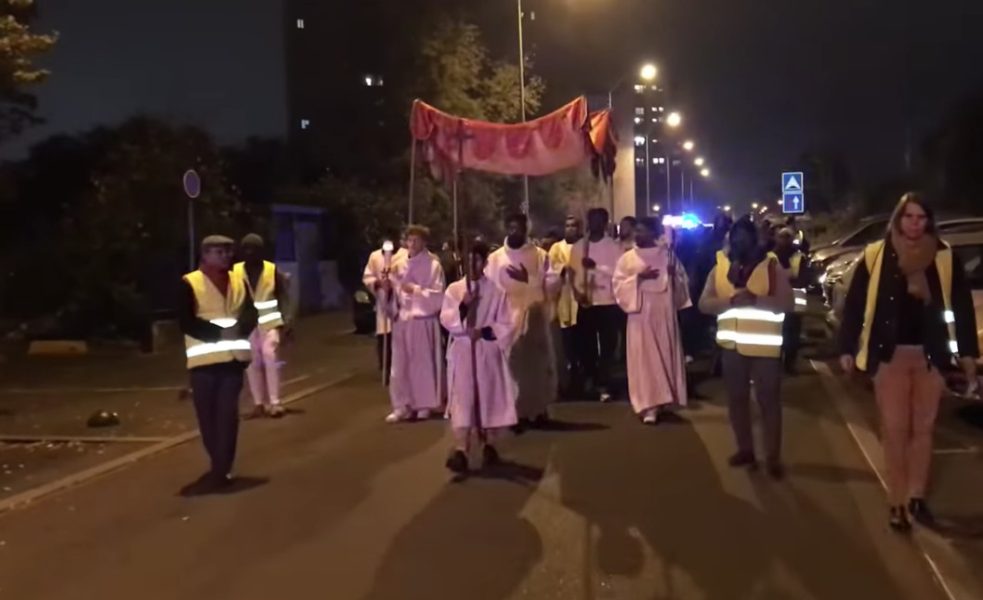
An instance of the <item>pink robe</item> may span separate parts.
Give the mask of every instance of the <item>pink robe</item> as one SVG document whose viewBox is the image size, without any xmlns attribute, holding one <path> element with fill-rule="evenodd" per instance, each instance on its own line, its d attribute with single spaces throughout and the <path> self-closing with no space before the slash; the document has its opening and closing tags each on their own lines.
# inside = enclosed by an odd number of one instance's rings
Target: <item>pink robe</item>
<svg viewBox="0 0 983 600">
<path fill-rule="evenodd" d="M 505 293 L 517 327 L 516 339 L 509 354 L 509 361 L 511 372 L 519 387 L 517 409 L 519 418 L 533 418 L 546 412 L 548 404 L 556 398 L 558 387 L 558 373 L 550 328 L 553 312 L 551 305 L 559 290 L 559 274 L 550 269 L 547 252 L 528 243 L 520 249 L 509 248 L 507 244 L 491 254 L 485 271 L 486 277 Z M 524 265 L 530 275 L 527 283 L 515 281 L 507 275 L 509 265 L 517 267 Z"/>
<path fill-rule="evenodd" d="M 442 397 L 443 363 L 440 356 L 441 342 L 438 316 L 441 309 L 445 284 L 443 272 L 438 259 L 427 251 L 410 258 L 407 254 L 393 260 L 391 277 L 393 284 L 393 301 L 387 308 L 389 316 L 393 317 L 392 362 L 389 392 L 393 409 L 399 411 L 435 410 L 440 406 Z M 413 287 L 412 291 L 406 292 L 401 288 L 407 283 Z"/>
<path fill-rule="evenodd" d="M 634 410 L 639 414 L 657 407 L 672 404 L 685 405 L 687 401 L 685 362 L 676 312 L 691 305 L 685 274 L 680 263 L 675 262 L 677 274 L 671 290 L 667 273 L 669 254 L 668 249 L 661 245 L 653 248 L 635 248 L 625 253 L 618 262 L 613 280 L 615 296 L 619 305 L 627 314 L 627 365 L 630 399 Z M 637 275 L 650 267 L 660 270 L 660 276 L 653 280 L 640 281 Z"/>
<path fill-rule="evenodd" d="M 478 396 L 480 411 L 480 423 L 483 428 L 500 428 L 512 426 L 517 423 L 516 404 L 518 387 L 511 375 L 508 365 L 508 354 L 517 327 L 506 297 L 494 284 L 484 278 L 471 284 L 479 290 L 478 310 L 474 324 L 476 330 L 491 326 L 496 341 L 480 340 L 475 343 L 475 363 L 477 367 Z M 472 377 L 471 342 L 467 335 L 467 323 L 462 321 L 460 306 L 466 292 L 466 281 L 462 279 L 450 285 L 444 297 L 440 320 L 449 333 L 450 339 L 447 356 L 449 412 L 453 429 L 474 427 L 474 381 Z"/>
</svg>

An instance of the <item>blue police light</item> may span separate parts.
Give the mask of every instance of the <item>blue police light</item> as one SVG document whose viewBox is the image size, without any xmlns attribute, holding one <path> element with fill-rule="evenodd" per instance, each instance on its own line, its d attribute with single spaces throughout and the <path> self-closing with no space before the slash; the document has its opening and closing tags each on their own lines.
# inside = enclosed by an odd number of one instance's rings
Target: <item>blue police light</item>
<svg viewBox="0 0 983 600">
<path fill-rule="evenodd" d="M 684 213 L 681 218 L 681 226 L 686 229 L 694 229 L 700 227 L 702 224 L 701 220 L 694 214 L 690 213 Z"/>
</svg>

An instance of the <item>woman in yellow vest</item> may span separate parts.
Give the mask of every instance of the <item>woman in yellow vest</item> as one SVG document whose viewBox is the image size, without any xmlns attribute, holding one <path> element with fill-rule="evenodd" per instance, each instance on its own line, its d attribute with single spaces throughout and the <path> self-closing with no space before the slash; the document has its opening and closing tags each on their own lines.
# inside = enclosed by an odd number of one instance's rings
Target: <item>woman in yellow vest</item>
<svg viewBox="0 0 983 600">
<path fill-rule="evenodd" d="M 234 241 L 226 237 L 213 235 L 205 238 L 202 243 L 199 269 L 182 277 L 184 292 L 179 309 L 179 321 L 185 337 L 187 367 L 189 371 L 195 409 L 202 441 L 211 461 L 210 471 L 187 489 L 188 493 L 202 493 L 231 482 L 231 473 L 236 451 L 239 417 L 239 398 L 243 385 L 243 373 L 251 359 L 249 336 L 257 324 L 258 316 L 244 279 L 231 276 L 230 270 Z"/>
<path fill-rule="evenodd" d="M 839 342 L 842 368 L 849 374 L 856 368 L 873 376 L 875 394 L 880 412 L 890 500 L 890 526 L 898 531 L 910 530 L 909 516 L 924 525 L 935 522 L 924 500 L 932 451 L 932 433 L 945 382 L 940 371 L 958 363 L 975 386 L 975 360 L 979 355 L 973 303 L 962 266 L 949 247 L 938 239 L 932 212 L 917 193 L 908 193 L 901 199 L 892 216 L 886 239 L 869 245 L 858 264 L 847 295 Z"/>
<path fill-rule="evenodd" d="M 793 310 L 794 300 L 788 278 L 783 276 L 777 262 L 758 242 L 758 233 L 751 220 L 744 218 L 737 221 L 730 230 L 728 251 L 718 251 L 716 264 L 709 275 L 699 303 L 700 312 L 717 316 L 717 344 L 722 348 L 722 367 L 729 398 L 729 416 L 738 451 L 729 459 L 730 466 L 756 468 L 757 463 L 753 446 L 750 406 L 750 387 L 753 379 L 756 398 L 762 413 L 768 472 L 776 480 L 785 476 L 781 460 L 782 411 L 780 397 L 782 334 L 785 314 Z"/>
</svg>

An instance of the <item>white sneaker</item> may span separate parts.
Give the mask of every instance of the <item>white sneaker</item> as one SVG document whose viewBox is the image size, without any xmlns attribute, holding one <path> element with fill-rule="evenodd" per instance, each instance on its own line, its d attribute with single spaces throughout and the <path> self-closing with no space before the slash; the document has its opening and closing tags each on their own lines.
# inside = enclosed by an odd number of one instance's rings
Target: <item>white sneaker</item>
<svg viewBox="0 0 983 600">
<path fill-rule="evenodd" d="M 407 415 L 404 411 L 396 410 L 391 413 L 385 418 L 385 422 L 391 424 L 398 423 L 407 420 Z"/>
<path fill-rule="evenodd" d="M 658 420 L 658 412 L 654 410 L 651 410 L 646 412 L 642 420 L 643 424 L 649 425 L 653 425 L 657 424 Z"/>
<path fill-rule="evenodd" d="M 416 416 L 417 420 L 429 420 L 431 417 L 431 411 L 427 409 L 417 411 Z"/>
</svg>

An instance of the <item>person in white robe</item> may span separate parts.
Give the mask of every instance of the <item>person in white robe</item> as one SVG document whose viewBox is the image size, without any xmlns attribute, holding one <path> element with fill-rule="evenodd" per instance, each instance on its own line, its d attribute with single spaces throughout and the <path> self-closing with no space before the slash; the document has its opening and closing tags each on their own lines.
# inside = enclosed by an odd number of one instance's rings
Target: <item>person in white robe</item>
<svg viewBox="0 0 983 600">
<path fill-rule="evenodd" d="M 425 420 L 440 406 L 442 396 L 443 362 L 440 355 L 440 340 L 439 317 L 445 285 L 443 272 L 438 258 L 425 248 L 430 231 L 425 227 L 412 225 L 406 231 L 407 253 L 393 261 L 390 277 L 383 282 L 381 290 L 388 293 L 392 289 L 392 301 L 386 308 L 393 321 L 391 378 L 389 389 L 392 411 L 386 418 L 386 422 L 393 423 L 414 419 Z"/>
<path fill-rule="evenodd" d="M 393 246 L 388 249 L 381 247 L 370 254 L 363 272 L 362 283 L 375 299 L 376 309 L 376 334 L 378 367 L 381 371 L 391 365 L 392 325 L 391 320 L 388 314 L 387 305 L 393 300 L 381 291 L 383 283 L 389 276 L 393 262 L 406 256 L 406 250 L 401 240 L 398 246 L 394 243 L 398 241 L 394 235 L 384 237 L 383 246 Z M 384 381 L 388 384 L 388 374 L 384 374 Z"/>
<path fill-rule="evenodd" d="M 504 245 L 490 255 L 485 276 L 506 294 L 517 325 L 516 339 L 509 356 L 510 369 L 519 386 L 517 410 L 520 423 L 529 422 L 538 428 L 549 423 L 548 407 L 557 395 L 557 370 L 552 338 L 549 331 L 550 311 L 546 303 L 555 298 L 559 288 L 559 275 L 550 269 L 546 252 L 528 241 L 528 220 L 523 214 L 507 217 L 506 224 L 508 235 Z"/>
<path fill-rule="evenodd" d="M 615 294 L 618 304 L 627 314 L 627 362 L 629 397 L 633 408 L 645 424 L 656 425 L 661 412 L 672 406 L 684 406 L 687 402 L 685 362 L 676 312 L 692 304 L 682 267 L 673 257 L 669 246 L 656 242 L 662 233 L 660 223 L 654 218 L 644 218 L 639 220 L 636 232 L 636 246 L 622 256 L 617 265 L 613 281 Z"/>
<path fill-rule="evenodd" d="M 483 466 L 487 468 L 501 462 L 495 443 L 504 431 L 517 423 L 516 403 L 518 387 L 509 370 L 508 356 L 516 330 L 516 323 L 505 293 L 483 275 L 490 250 L 485 242 L 476 242 L 470 249 L 471 268 L 477 279 L 461 279 L 451 284 L 445 293 L 440 319 L 450 336 L 447 358 L 448 411 L 455 444 L 445 466 L 455 473 L 466 473 L 469 468 L 470 443 L 473 435 L 483 441 Z"/>
</svg>

